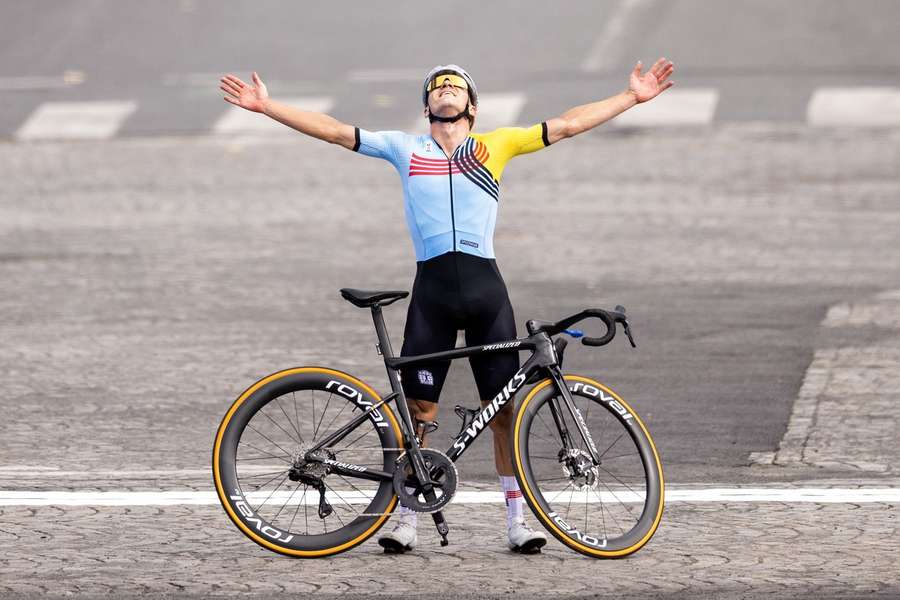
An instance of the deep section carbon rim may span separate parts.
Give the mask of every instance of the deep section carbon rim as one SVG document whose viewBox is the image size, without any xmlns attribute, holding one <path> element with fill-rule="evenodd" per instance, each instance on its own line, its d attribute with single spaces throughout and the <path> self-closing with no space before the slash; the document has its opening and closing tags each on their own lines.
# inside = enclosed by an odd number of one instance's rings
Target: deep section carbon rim
<svg viewBox="0 0 900 600">
<path fill-rule="evenodd" d="M 553 386 L 549 385 L 525 401 L 516 422 L 516 459 L 520 478 L 524 477 L 527 489 L 526 498 L 551 533 L 571 547 L 585 554 L 601 557 L 624 556 L 642 547 L 657 528 L 662 509 L 663 479 L 655 448 L 636 414 L 608 388 L 585 378 L 566 377 L 566 381 L 580 416 L 601 459 L 599 464 L 594 464 L 586 441 L 578 431 L 577 420 Z M 564 424 L 569 433 L 569 444 L 563 441 L 557 419 Z M 552 409 L 554 405 L 559 409 L 555 417 Z"/>
<path fill-rule="evenodd" d="M 224 419 L 217 438 L 214 454 L 217 488 L 230 516 L 251 539 L 272 550 L 298 556 L 318 556 L 342 551 L 362 542 L 380 527 L 396 504 L 391 481 L 377 482 L 334 472 L 321 462 L 304 459 L 308 450 L 377 402 L 377 397 L 359 380 L 333 370 L 308 368 L 271 376 L 241 396 Z M 396 422 L 388 407 L 381 407 L 343 439 L 319 451 L 320 458 L 388 472 L 399 454 Z"/>
</svg>

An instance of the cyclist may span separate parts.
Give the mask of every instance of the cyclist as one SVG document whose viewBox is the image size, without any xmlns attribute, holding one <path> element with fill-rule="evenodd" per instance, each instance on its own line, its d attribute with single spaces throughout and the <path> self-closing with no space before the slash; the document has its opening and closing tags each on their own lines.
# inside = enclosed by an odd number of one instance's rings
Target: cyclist
<svg viewBox="0 0 900 600">
<path fill-rule="evenodd" d="M 486 133 L 471 133 L 478 113 L 478 92 L 472 77 L 458 65 L 437 66 L 426 75 L 422 90 L 423 112 L 430 122 L 430 135 L 412 135 L 397 131 L 370 132 L 341 122 L 325 114 L 300 110 L 271 99 L 261 78 L 254 71 L 251 85 L 230 74 L 220 80 L 227 102 L 266 115 L 305 134 L 363 154 L 388 160 L 399 172 L 403 186 L 405 215 L 416 253 L 417 268 L 405 326 L 401 355 L 416 355 L 453 349 L 458 331 L 463 329 L 469 346 L 517 338 L 512 306 L 494 257 L 493 240 L 501 178 L 506 162 L 516 155 L 530 153 L 598 126 L 637 104 L 650 100 L 672 85 L 673 63 L 662 57 L 645 74 L 639 61 L 632 71 L 627 89 L 606 99 L 572 108 L 560 116 L 529 127 L 505 127 Z M 510 452 L 512 404 L 508 404 L 492 423 L 496 466 L 506 501 L 509 548 L 522 553 L 538 552 L 546 542 L 545 535 L 526 526 L 523 515 L 523 498 L 513 474 Z M 438 400 L 450 361 L 400 371 L 409 406 L 424 441 L 424 424 L 435 421 Z M 518 353 L 470 357 L 470 364 L 483 405 L 490 401 L 520 367 Z M 401 506 L 398 526 L 378 540 L 387 552 L 403 552 L 416 547 L 416 513 Z"/>
</svg>

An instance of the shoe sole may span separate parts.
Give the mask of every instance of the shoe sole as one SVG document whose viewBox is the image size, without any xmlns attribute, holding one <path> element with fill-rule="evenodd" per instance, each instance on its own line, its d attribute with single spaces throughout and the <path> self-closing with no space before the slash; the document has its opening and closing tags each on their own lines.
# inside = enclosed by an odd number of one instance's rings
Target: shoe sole
<svg viewBox="0 0 900 600">
<path fill-rule="evenodd" d="M 546 540 L 538 538 L 538 539 L 531 540 L 520 546 L 515 546 L 510 548 L 512 552 L 523 554 L 533 554 L 540 553 L 542 547 L 546 544 Z"/>
<path fill-rule="evenodd" d="M 388 538 L 378 539 L 378 544 L 383 548 L 385 554 L 402 554 L 412 550 L 415 547 L 408 545 L 404 545 L 394 540 Z"/>
</svg>

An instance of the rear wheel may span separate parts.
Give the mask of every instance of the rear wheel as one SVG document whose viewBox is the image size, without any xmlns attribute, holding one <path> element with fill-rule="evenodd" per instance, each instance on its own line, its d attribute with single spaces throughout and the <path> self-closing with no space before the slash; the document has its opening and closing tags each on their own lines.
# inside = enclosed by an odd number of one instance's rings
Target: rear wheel
<svg viewBox="0 0 900 600">
<path fill-rule="evenodd" d="M 213 453 L 213 473 L 217 492 L 226 512 L 243 533 L 267 549 L 295 557 L 320 557 L 348 550 L 370 537 L 384 524 L 398 502 L 391 481 L 373 481 L 334 472 L 325 463 L 304 458 L 311 447 L 381 400 L 375 391 L 359 379 L 335 370 L 317 367 L 303 367 L 275 373 L 254 384 L 235 401 L 218 428 Z M 342 440 L 319 451 L 320 458 L 390 473 L 400 453 L 401 431 L 390 406 L 382 405 Z"/>
<path fill-rule="evenodd" d="M 523 494 L 532 511 L 552 535 L 574 550 L 598 558 L 622 557 L 637 551 L 651 538 L 657 528 L 663 511 L 664 483 L 660 460 L 650 435 L 635 412 L 613 391 L 597 381 L 585 377 L 568 375 L 564 379 L 601 460 L 594 465 L 586 440 L 580 434 L 575 416 L 549 378 L 532 388 L 519 407 L 514 427 L 514 466 Z M 568 440 L 564 440 L 558 422 L 568 430 Z"/>
</svg>

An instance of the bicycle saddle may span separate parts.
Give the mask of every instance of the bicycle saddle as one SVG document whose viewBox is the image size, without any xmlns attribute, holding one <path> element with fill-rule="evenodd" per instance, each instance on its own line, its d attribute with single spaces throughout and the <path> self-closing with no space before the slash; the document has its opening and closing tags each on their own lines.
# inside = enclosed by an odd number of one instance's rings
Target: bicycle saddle
<svg viewBox="0 0 900 600">
<path fill-rule="evenodd" d="M 369 291 L 347 288 L 342 288 L 340 291 L 342 297 L 358 307 L 370 307 L 376 304 L 387 305 L 408 296 L 410 292 L 402 291 Z"/>
</svg>

